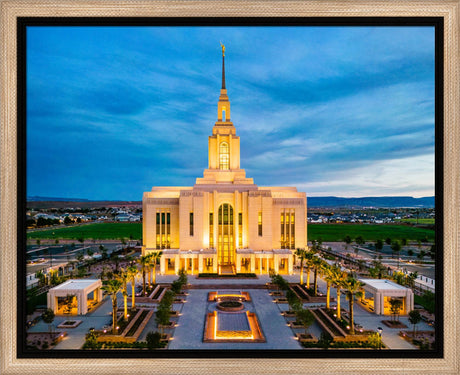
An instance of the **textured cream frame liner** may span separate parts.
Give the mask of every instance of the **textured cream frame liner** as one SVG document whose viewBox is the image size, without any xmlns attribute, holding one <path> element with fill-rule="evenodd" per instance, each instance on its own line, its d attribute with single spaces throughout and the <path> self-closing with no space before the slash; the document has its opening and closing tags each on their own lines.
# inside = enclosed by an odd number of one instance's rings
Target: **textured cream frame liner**
<svg viewBox="0 0 460 375">
<path fill-rule="evenodd" d="M 459 171 L 460 167 L 459 82 L 459 0 L 451 1 L 282 1 L 75 1 L 17 1 L 0 0 L 1 54 L 1 112 L 0 249 L 1 264 L 0 317 L 0 374 L 35 374 L 63 372 L 67 374 L 119 374 L 123 373 L 154 374 L 281 374 L 319 373 L 324 374 L 385 374 L 389 373 L 412 374 L 460 374 L 459 342 L 456 338 L 459 334 L 459 253 Z M 16 18 L 20 16 L 176 16 L 180 17 L 195 16 L 439 16 L 444 17 L 445 26 L 444 87 L 444 201 L 444 280 L 445 292 L 444 339 L 445 357 L 441 359 L 361 359 L 357 358 L 331 359 L 218 359 L 214 358 L 182 359 L 117 359 L 16 359 L 16 217 L 16 57 Z"/>
</svg>

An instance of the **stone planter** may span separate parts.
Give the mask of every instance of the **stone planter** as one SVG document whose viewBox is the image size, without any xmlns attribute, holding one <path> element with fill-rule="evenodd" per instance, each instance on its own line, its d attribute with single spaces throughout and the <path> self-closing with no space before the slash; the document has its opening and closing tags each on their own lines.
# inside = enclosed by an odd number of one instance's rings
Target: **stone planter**
<svg viewBox="0 0 460 375">
<path fill-rule="evenodd" d="M 316 342 L 318 341 L 316 337 L 314 335 L 310 334 L 301 333 L 297 333 L 296 336 L 298 340 L 298 341 L 303 342 Z"/>
</svg>

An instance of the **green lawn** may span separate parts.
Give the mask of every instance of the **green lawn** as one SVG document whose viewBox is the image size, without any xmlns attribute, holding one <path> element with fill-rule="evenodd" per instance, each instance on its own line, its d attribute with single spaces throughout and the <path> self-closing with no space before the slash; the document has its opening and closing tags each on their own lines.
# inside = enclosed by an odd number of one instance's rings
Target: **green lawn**
<svg viewBox="0 0 460 375">
<path fill-rule="evenodd" d="M 434 225 L 435 223 L 435 219 L 433 218 L 422 218 L 418 219 L 418 224 L 425 225 Z M 417 219 L 415 218 L 403 218 L 405 219 L 396 220 L 399 221 L 404 222 L 404 223 L 417 224 Z"/>
<path fill-rule="evenodd" d="M 356 224 L 308 224 L 308 239 L 311 241 L 321 239 L 329 242 L 342 241 L 347 234 L 354 240 L 357 236 L 362 236 L 365 241 L 374 241 L 378 239 L 384 240 L 388 237 L 392 239 L 400 239 L 405 238 L 412 241 L 420 240 L 426 236 L 430 241 L 434 241 L 434 230 L 412 227 L 404 225 L 378 225 Z M 118 239 L 123 238 L 127 239 L 140 240 L 142 236 L 142 223 L 97 223 L 91 224 L 31 232 L 26 236 L 30 239 L 73 239 L 78 240 L 79 238 L 90 239 Z"/>
<path fill-rule="evenodd" d="M 410 241 L 415 241 L 420 240 L 426 236 L 430 241 L 434 241 L 435 234 L 434 230 L 403 225 L 348 224 L 309 224 L 307 229 L 308 233 L 308 241 L 317 240 L 320 238 L 324 241 L 330 242 L 343 241 L 346 235 L 349 235 L 353 240 L 358 236 L 362 236 L 365 241 L 375 241 L 379 239 L 385 240 L 386 238 L 397 239 L 399 240 L 404 238 Z"/>
<path fill-rule="evenodd" d="M 142 237 L 142 223 L 136 222 L 138 223 L 98 223 L 60 228 L 55 228 L 48 230 L 41 230 L 27 233 L 27 238 L 32 239 L 73 239 L 78 240 L 79 238 L 90 239 L 99 239 L 103 240 L 108 239 L 118 239 L 123 238 L 127 239 L 140 240 Z"/>
</svg>

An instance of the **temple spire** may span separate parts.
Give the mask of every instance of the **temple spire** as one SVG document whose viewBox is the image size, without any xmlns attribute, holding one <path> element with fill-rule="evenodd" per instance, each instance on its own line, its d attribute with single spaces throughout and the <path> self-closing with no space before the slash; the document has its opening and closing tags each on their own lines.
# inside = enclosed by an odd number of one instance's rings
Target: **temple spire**
<svg viewBox="0 0 460 375">
<path fill-rule="evenodd" d="M 221 43 L 220 43 L 222 50 L 222 89 L 226 89 L 225 82 L 225 50 L 225 46 Z"/>
</svg>

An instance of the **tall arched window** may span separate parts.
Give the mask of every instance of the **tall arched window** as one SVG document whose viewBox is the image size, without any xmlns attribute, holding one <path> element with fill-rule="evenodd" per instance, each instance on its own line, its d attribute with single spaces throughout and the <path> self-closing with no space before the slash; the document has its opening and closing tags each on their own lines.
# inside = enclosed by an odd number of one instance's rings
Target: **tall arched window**
<svg viewBox="0 0 460 375">
<path fill-rule="evenodd" d="M 230 204 L 225 203 L 219 206 L 218 215 L 218 258 L 219 264 L 223 265 L 232 264 L 234 261 L 234 230 L 233 209 Z"/>
<path fill-rule="evenodd" d="M 219 148 L 219 168 L 222 170 L 228 170 L 229 168 L 229 146 L 227 142 L 221 142 Z"/>
</svg>

